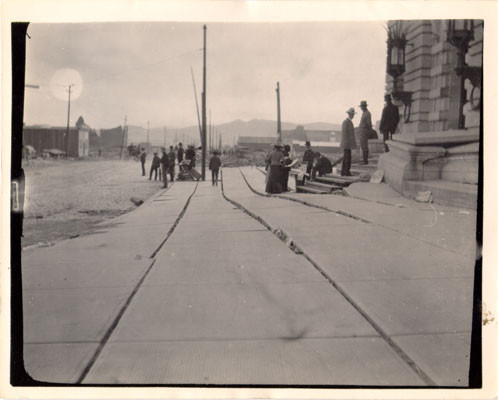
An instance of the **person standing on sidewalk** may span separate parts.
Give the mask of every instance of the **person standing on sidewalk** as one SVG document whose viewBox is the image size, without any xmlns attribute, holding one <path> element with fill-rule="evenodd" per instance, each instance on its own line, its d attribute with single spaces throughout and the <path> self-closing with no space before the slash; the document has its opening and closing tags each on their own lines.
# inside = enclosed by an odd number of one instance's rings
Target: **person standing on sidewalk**
<svg viewBox="0 0 498 400">
<path fill-rule="evenodd" d="M 368 140 L 370 133 L 372 130 L 371 114 L 367 108 L 367 102 L 363 100 L 360 104 L 359 108 L 360 107 L 363 113 L 362 114 L 359 126 L 360 138 L 360 144 L 363 155 L 363 162 L 360 163 L 360 165 L 367 165 L 368 163 L 369 148 L 368 147 Z"/>
<path fill-rule="evenodd" d="M 212 186 L 217 186 L 218 182 L 218 179 L 219 169 L 221 165 L 221 161 L 219 157 L 218 156 L 218 152 L 215 150 L 213 153 L 212 157 L 210 158 L 209 167 L 212 173 Z"/>
<path fill-rule="evenodd" d="M 282 165 L 284 157 L 281 144 L 278 143 L 274 145 L 274 149 L 271 153 L 268 160 L 270 166 L 268 180 L 266 187 L 266 193 L 282 193 L 282 177 L 281 179 L 282 172 Z"/>
<path fill-rule="evenodd" d="M 348 116 L 342 123 L 342 132 L 341 137 L 340 148 L 343 149 L 343 158 L 341 172 L 341 176 L 353 176 L 350 172 L 351 162 L 351 150 L 356 148 L 356 142 L 354 132 L 354 127 L 352 121 L 356 112 L 352 106 L 347 112 Z"/>
<path fill-rule="evenodd" d="M 162 148 L 162 156 L 160 161 L 161 163 L 162 174 L 163 180 L 163 188 L 167 188 L 168 186 L 168 181 L 167 174 L 169 159 L 165 148 Z"/>
<path fill-rule="evenodd" d="M 290 149 L 291 151 L 290 145 L 286 144 L 285 146 L 284 144 L 284 149 L 283 153 L 284 157 L 282 171 L 282 191 L 285 192 L 289 191 L 288 186 L 288 182 L 290 170 L 291 169 L 289 166 L 292 162 L 292 160 L 290 156 Z"/>
<path fill-rule="evenodd" d="M 157 180 L 158 169 L 160 166 L 160 160 L 155 151 L 153 154 L 153 158 L 150 170 L 150 172 L 149 181 L 150 179 L 151 181 L 153 172 L 155 173 L 155 177 L 154 175 L 155 180 Z M 161 176 L 160 174 L 160 178 L 161 180 Z"/>
<path fill-rule="evenodd" d="M 384 97 L 386 104 L 383 110 L 380 123 L 379 130 L 383 133 L 384 151 L 389 153 L 389 149 L 386 143 L 387 140 L 392 140 L 392 136 L 396 131 L 397 127 L 399 123 L 399 108 L 392 103 L 392 99 L 390 94 L 386 94 Z"/>
<path fill-rule="evenodd" d="M 308 174 L 310 174 L 312 170 L 314 157 L 314 153 L 311 147 L 310 141 L 306 141 L 305 143 L 306 149 L 303 156 L 303 163 L 306 163 L 307 167 L 306 172 Z"/>
<path fill-rule="evenodd" d="M 181 141 L 178 145 L 177 158 L 179 166 L 182 162 L 184 158 L 184 150 L 182 146 L 182 145 Z"/>
<path fill-rule="evenodd" d="M 145 148 L 143 148 L 141 149 L 140 160 L 142 168 L 142 176 L 145 176 L 145 164 L 147 153 L 145 152 Z"/>
<path fill-rule="evenodd" d="M 169 147 L 168 160 L 168 171 L 170 175 L 170 179 L 172 183 L 174 181 L 175 169 L 175 163 L 176 155 L 172 146 Z"/>
</svg>

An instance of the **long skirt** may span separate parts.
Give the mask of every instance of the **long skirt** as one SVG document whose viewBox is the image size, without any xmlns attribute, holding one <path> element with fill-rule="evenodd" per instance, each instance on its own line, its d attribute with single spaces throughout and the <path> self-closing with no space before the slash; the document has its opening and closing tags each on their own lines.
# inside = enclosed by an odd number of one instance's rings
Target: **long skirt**
<svg viewBox="0 0 498 400">
<path fill-rule="evenodd" d="M 281 193 L 282 191 L 282 166 L 278 165 L 271 165 L 269 171 L 268 181 L 266 187 L 266 192 L 269 193 Z"/>
</svg>

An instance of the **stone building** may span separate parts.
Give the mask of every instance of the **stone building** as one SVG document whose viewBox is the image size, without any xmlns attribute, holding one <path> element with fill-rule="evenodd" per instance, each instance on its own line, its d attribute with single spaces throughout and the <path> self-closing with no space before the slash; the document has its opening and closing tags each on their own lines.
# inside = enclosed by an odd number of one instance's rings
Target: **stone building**
<svg viewBox="0 0 498 400">
<path fill-rule="evenodd" d="M 421 191 L 431 191 L 434 202 L 468 208 L 476 208 L 479 158 L 481 102 L 480 98 L 483 49 L 483 21 L 473 20 L 416 20 L 412 21 L 389 21 L 386 91 L 394 97 L 394 103 L 399 106 L 401 119 L 397 134 L 388 142 L 390 151 L 380 157 L 379 166 L 384 172 L 386 182 L 403 195 L 412 197 Z"/>
</svg>

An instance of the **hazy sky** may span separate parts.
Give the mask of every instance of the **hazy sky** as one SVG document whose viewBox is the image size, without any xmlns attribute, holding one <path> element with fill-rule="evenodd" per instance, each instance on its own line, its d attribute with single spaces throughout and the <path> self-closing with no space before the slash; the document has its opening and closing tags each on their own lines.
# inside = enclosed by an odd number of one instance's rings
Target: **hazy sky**
<svg viewBox="0 0 498 400">
<path fill-rule="evenodd" d="M 149 119 L 151 126 L 181 127 L 198 124 L 190 67 L 194 70 L 200 108 L 202 84 L 202 23 L 94 23 L 90 24 L 31 24 L 28 29 L 26 64 L 26 83 L 40 85 L 40 89 L 26 88 L 24 120 L 28 125 L 37 123 L 65 126 L 67 119 L 67 85 L 73 82 L 71 106 L 71 125 L 81 115 L 92 128 L 107 128 L 122 124 L 126 114 L 129 124 L 146 126 Z M 374 22 L 280 23 L 209 23 L 207 31 L 207 100 L 214 124 L 228 122 L 234 119 L 276 119 L 276 82 L 280 80 L 282 121 L 295 123 L 324 122 L 340 123 L 346 117 L 345 110 L 367 99 L 374 121 L 381 118 L 385 82 L 386 36 L 383 21 Z"/>
</svg>

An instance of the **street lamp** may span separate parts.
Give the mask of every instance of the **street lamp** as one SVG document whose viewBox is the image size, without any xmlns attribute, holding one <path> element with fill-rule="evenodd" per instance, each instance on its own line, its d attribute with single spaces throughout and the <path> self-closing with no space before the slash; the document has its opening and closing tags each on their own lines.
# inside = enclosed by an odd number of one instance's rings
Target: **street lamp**
<svg viewBox="0 0 498 400">
<path fill-rule="evenodd" d="M 397 21 L 395 25 L 388 27 L 388 36 L 387 45 L 388 49 L 387 56 L 387 73 L 393 77 L 393 85 L 392 96 L 394 100 L 401 101 L 404 105 L 404 122 L 409 122 L 411 112 L 412 92 L 400 90 L 398 79 L 400 75 L 404 74 L 406 62 L 405 59 L 405 52 L 408 42 L 406 38 L 406 33 L 403 31 L 401 21 Z"/>
<path fill-rule="evenodd" d="M 465 128 L 465 118 L 463 112 L 463 107 L 466 102 L 466 91 L 464 85 L 465 80 L 468 79 L 472 85 L 471 99 L 471 105 L 474 110 L 480 108 L 480 95 L 477 103 L 473 102 L 475 90 L 481 90 L 482 82 L 482 67 L 470 66 L 465 61 L 466 55 L 469 49 L 469 44 L 474 38 L 474 20 L 448 20 L 447 41 L 458 50 L 457 65 L 455 69 L 456 74 L 461 77 L 460 109 L 459 116 L 459 128 Z"/>
</svg>

